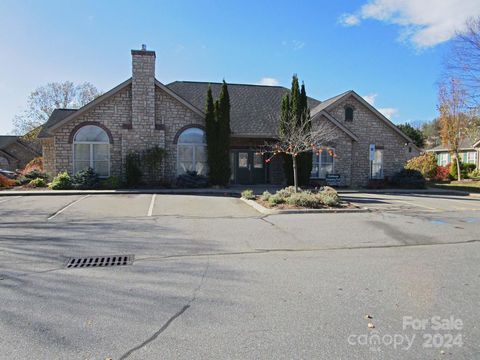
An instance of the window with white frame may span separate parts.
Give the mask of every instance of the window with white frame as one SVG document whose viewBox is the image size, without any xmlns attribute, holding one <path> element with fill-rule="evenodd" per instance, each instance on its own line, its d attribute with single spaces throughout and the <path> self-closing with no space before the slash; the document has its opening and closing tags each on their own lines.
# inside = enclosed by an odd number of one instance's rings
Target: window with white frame
<svg viewBox="0 0 480 360">
<path fill-rule="evenodd" d="M 85 125 L 78 130 L 74 136 L 73 143 L 73 167 L 74 173 L 76 173 L 87 168 L 92 168 L 99 177 L 108 177 L 110 174 L 110 142 L 107 133 L 100 127 L 93 125 Z"/>
<path fill-rule="evenodd" d="M 312 160 L 312 167 L 311 178 L 315 178 L 324 179 L 328 174 L 332 174 L 334 171 L 334 164 L 335 150 L 332 148 L 321 149 L 318 153 L 313 153 Z"/>
<path fill-rule="evenodd" d="M 188 128 L 181 133 L 178 139 L 177 146 L 177 174 L 180 175 L 185 173 L 188 171 L 195 171 L 200 175 L 207 175 L 207 160 L 206 147 L 205 132 L 199 128 Z"/>
<path fill-rule="evenodd" d="M 466 162 L 469 163 L 476 164 L 477 153 L 476 151 L 472 151 L 467 153 L 467 157 Z"/>
<path fill-rule="evenodd" d="M 441 166 L 446 166 L 448 163 L 448 153 L 441 153 L 439 154 L 438 155 L 438 165 Z"/>
<path fill-rule="evenodd" d="M 375 149 L 375 157 L 373 161 L 371 163 L 371 173 L 372 179 L 383 179 L 384 177 L 383 161 L 384 153 L 383 149 Z"/>
</svg>

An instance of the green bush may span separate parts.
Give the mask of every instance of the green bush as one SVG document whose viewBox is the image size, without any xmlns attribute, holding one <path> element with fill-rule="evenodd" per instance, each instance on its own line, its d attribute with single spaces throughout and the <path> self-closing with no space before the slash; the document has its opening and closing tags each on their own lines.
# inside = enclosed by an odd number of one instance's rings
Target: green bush
<svg viewBox="0 0 480 360">
<path fill-rule="evenodd" d="M 320 194 L 314 194 L 308 191 L 304 191 L 302 192 L 294 193 L 285 200 L 288 205 L 293 205 L 308 208 L 320 208 L 324 205 Z"/>
<path fill-rule="evenodd" d="M 476 169 L 468 173 L 468 178 L 472 179 L 476 179 L 480 177 L 480 170 L 478 169 Z"/>
<path fill-rule="evenodd" d="M 76 189 L 86 190 L 98 188 L 99 184 L 99 180 L 97 175 L 92 168 L 89 167 L 76 173 L 72 180 L 73 186 Z"/>
<path fill-rule="evenodd" d="M 28 183 L 29 188 L 30 187 L 46 187 L 46 181 L 42 178 L 37 178 L 32 180 Z"/>
<path fill-rule="evenodd" d="M 476 165 L 473 163 L 465 163 L 463 164 L 462 165 L 462 172 L 464 172 L 467 176 L 468 178 L 468 174 L 472 172 L 476 169 Z"/>
<path fill-rule="evenodd" d="M 426 182 L 424 177 L 419 171 L 415 170 L 406 169 L 402 169 L 401 171 L 397 173 L 393 176 L 391 181 L 392 185 L 400 188 L 417 189 L 421 188 L 425 188 Z"/>
<path fill-rule="evenodd" d="M 289 186 L 287 187 L 282 189 L 276 192 L 276 196 L 277 195 L 285 199 L 295 193 L 295 187 L 293 186 Z M 298 188 L 298 192 L 300 192 L 303 190 L 300 188 Z"/>
<path fill-rule="evenodd" d="M 268 201 L 271 206 L 274 206 L 285 203 L 285 198 L 279 195 L 278 192 L 277 193 L 270 196 Z"/>
<path fill-rule="evenodd" d="M 205 176 L 199 174 L 195 171 L 188 171 L 184 174 L 182 174 L 178 176 L 176 180 L 176 184 L 178 187 L 185 188 L 204 188 L 208 186 L 209 179 Z"/>
<path fill-rule="evenodd" d="M 336 192 L 334 193 L 327 191 L 329 192 L 321 192 L 317 194 L 317 195 L 319 199 L 324 205 L 332 207 L 334 206 L 338 206 L 340 202 L 339 196 Z"/>
<path fill-rule="evenodd" d="M 100 186 L 102 189 L 113 190 L 120 188 L 121 184 L 121 183 L 118 177 L 114 176 L 110 176 L 110 177 L 100 181 Z"/>
<path fill-rule="evenodd" d="M 475 164 L 467 163 L 463 163 L 460 161 L 461 176 L 463 179 L 468 178 L 469 178 L 469 173 L 471 172 L 476 168 Z M 458 180 L 457 168 L 457 164 L 454 158 L 449 167 L 449 172 L 450 178 L 454 180 Z"/>
<path fill-rule="evenodd" d="M 261 200 L 268 201 L 269 205 L 273 207 L 281 204 L 309 208 L 321 208 L 325 206 L 337 206 L 341 203 L 337 191 L 333 188 L 325 185 L 319 192 L 314 192 L 306 190 L 300 190 L 296 193 L 293 187 L 288 187 L 280 190 L 273 194 L 266 192 L 262 193 Z"/>
<path fill-rule="evenodd" d="M 247 189 L 241 192 L 241 197 L 245 199 L 251 200 L 255 199 L 255 194 L 254 196 L 253 190 L 249 189 Z"/>
<path fill-rule="evenodd" d="M 429 179 L 435 177 L 438 165 L 437 166 L 437 161 L 436 156 L 432 153 L 425 153 L 407 161 L 405 168 L 406 169 L 419 171 L 424 177 Z"/>
<path fill-rule="evenodd" d="M 126 179 L 126 186 L 131 187 L 136 186 L 140 184 L 142 176 L 142 172 L 138 164 L 142 163 L 141 162 L 141 156 L 134 152 L 130 152 L 132 153 L 127 154 L 126 159 L 125 171 Z"/>
<path fill-rule="evenodd" d="M 451 159 L 454 160 L 450 163 L 449 170 L 449 175 L 451 179 L 458 180 L 457 163 L 455 159 Z M 461 161 L 460 163 L 460 169 L 461 167 Z"/>
<path fill-rule="evenodd" d="M 264 201 L 268 201 L 271 196 L 271 193 L 267 191 L 264 191 L 260 197 L 261 200 Z"/>
<path fill-rule="evenodd" d="M 49 188 L 55 190 L 67 190 L 72 188 L 72 182 L 71 178 L 67 172 L 61 172 L 55 176 L 52 181 L 49 185 Z"/>
<path fill-rule="evenodd" d="M 33 180 L 40 178 L 47 182 L 49 176 L 45 173 L 37 169 L 35 169 L 31 171 L 20 177 L 16 182 L 20 185 L 28 184 Z"/>
</svg>

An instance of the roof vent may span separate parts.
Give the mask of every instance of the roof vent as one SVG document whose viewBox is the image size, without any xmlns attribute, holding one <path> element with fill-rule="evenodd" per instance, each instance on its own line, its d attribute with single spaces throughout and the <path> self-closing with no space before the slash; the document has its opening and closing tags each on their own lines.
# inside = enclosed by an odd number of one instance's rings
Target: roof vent
<svg viewBox="0 0 480 360">
<path fill-rule="evenodd" d="M 146 51 L 147 49 L 147 48 L 146 44 L 142 44 L 141 48 L 142 46 L 142 51 Z"/>
</svg>

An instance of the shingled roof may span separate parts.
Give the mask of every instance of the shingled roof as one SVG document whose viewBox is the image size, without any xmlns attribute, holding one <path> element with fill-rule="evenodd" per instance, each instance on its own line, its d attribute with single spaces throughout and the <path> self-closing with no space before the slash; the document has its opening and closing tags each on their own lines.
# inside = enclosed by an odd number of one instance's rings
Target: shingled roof
<svg viewBox="0 0 480 360">
<path fill-rule="evenodd" d="M 52 113 L 47 121 L 43 126 L 38 136 L 40 138 L 49 136 L 48 131 L 48 129 L 55 125 L 73 113 L 77 111 L 76 109 L 55 109 Z"/>
<path fill-rule="evenodd" d="M 231 125 L 232 135 L 249 136 L 273 136 L 277 135 L 278 121 L 280 117 L 281 102 L 283 95 L 290 91 L 286 88 L 277 86 L 251 85 L 245 84 L 232 84 L 228 83 L 228 89 L 230 97 L 231 113 Z M 183 81 L 175 81 L 166 86 L 184 99 L 203 112 L 205 107 L 206 95 L 209 85 L 211 86 L 214 99 L 218 98 L 222 84 L 218 83 Z M 310 108 L 317 106 L 321 102 L 309 97 L 308 102 Z"/>
<path fill-rule="evenodd" d="M 0 150 L 5 148 L 16 141 L 17 141 L 18 137 L 19 136 L 4 135 L 0 135 Z"/>
<path fill-rule="evenodd" d="M 473 150 L 476 144 L 476 143 L 471 141 L 470 139 L 462 139 L 462 140 L 459 145 L 459 150 Z M 427 150 L 427 151 L 436 152 L 441 152 L 450 151 L 445 145 L 441 144 L 441 145 L 435 147 Z"/>
</svg>

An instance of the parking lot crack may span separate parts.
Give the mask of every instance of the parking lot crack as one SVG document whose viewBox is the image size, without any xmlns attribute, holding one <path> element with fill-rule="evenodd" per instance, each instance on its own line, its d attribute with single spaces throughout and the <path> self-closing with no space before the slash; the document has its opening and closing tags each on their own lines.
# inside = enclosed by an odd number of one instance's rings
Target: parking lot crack
<svg viewBox="0 0 480 360">
<path fill-rule="evenodd" d="M 118 359 L 120 360 L 127 359 L 131 354 L 139 350 L 155 340 L 165 331 L 166 331 L 171 324 L 191 307 L 192 303 L 196 301 L 198 294 L 202 287 L 206 279 L 206 277 L 210 264 L 209 258 L 207 258 L 207 263 L 204 270 L 200 281 L 197 287 L 194 289 L 191 297 L 185 305 L 176 313 L 165 322 L 154 334 L 144 341 L 138 345 L 134 347 L 129 350 Z"/>
</svg>

